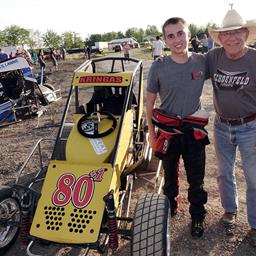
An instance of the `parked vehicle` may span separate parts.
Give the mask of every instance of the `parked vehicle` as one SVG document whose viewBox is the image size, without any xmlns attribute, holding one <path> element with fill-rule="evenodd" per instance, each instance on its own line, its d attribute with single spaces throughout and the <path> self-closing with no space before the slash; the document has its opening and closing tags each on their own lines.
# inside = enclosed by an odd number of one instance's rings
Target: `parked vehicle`
<svg viewBox="0 0 256 256">
<path fill-rule="evenodd" d="M 0 127 L 15 123 L 23 119 L 35 116 L 40 117 L 46 110 L 45 106 L 60 99 L 60 90 L 56 90 L 51 84 L 46 83 L 46 78 L 43 71 L 40 74 L 34 75 L 27 61 L 22 57 L 15 57 L 17 58 L 8 59 L 0 63 Z"/>
<path fill-rule="evenodd" d="M 114 46 L 114 51 L 117 52 L 121 52 L 123 48 L 121 44 L 118 44 Z"/>
<path fill-rule="evenodd" d="M 100 254 L 119 248 L 119 238 L 131 240 L 131 252 L 133 256 L 170 255 L 170 246 L 169 229 L 170 221 L 169 202 L 166 196 L 155 193 L 148 193 L 140 197 L 133 216 L 131 216 L 130 205 L 133 192 L 133 182 L 135 175 L 141 168 L 145 168 L 151 154 L 148 142 L 148 134 L 144 115 L 142 61 L 130 58 L 130 68 L 126 72 L 124 62 L 128 59 L 111 57 L 88 60 L 75 70 L 71 86 L 64 111 L 61 124 L 55 141 L 50 162 L 46 165 L 41 161 L 34 178 L 24 185 L 20 183 L 20 176 L 37 151 L 43 140 L 38 142 L 20 170 L 15 184 L 0 187 L 0 253 L 4 252 L 15 240 L 19 231 L 23 242 L 28 242 L 27 251 L 28 255 L 39 255 L 40 242 L 53 243 L 66 246 L 77 246 L 84 249 L 83 255 L 90 255 L 91 250 L 97 250 Z M 37 187 L 43 182 L 42 189 Z"/>
</svg>

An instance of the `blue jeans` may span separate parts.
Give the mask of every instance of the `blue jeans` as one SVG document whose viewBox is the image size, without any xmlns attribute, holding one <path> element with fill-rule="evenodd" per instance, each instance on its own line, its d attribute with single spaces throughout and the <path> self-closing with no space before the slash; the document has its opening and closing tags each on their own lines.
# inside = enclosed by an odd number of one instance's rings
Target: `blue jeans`
<svg viewBox="0 0 256 256">
<path fill-rule="evenodd" d="M 237 187 L 235 173 L 235 161 L 237 148 L 239 149 L 242 161 L 242 166 L 244 173 L 247 186 L 246 197 L 248 220 L 249 223 L 252 228 L 256 228 L 256 120 L 240 125 L 233 126 L 222 123 L 221 122 L 218 117 L 215 117 L 214 128 L 215 146 L 218 168 L 218 182 L 222 206 L 226 212 L 233 213 L 237 211 L 238 205 Z"/>
</svg>

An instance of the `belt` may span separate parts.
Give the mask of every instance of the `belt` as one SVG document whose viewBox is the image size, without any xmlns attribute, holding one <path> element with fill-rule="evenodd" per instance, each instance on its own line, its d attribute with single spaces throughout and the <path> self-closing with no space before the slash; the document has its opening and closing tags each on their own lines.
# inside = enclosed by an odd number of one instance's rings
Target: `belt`
<svg viewBox="0 0 256 256">
<path fill-rule="evenodd" d="M 240 125 L 251 121 L 256 120 L 256 114 L 253 114 L 253 115 L 242 118 L 234 119 L 226 119 L 219 116 L 219 120 L 223 123 L 227 124 L 228 125 L 234 126 L 235 125 Z"/>
</svg>

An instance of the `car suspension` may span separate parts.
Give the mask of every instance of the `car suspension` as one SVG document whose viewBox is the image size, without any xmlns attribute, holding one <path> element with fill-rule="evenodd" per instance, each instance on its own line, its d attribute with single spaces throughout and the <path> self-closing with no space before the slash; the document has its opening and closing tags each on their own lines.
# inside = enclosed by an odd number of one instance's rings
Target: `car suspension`
<svg viewBox="0 0 256 256">
<path fill-rule="evenodd" d="M 106 205 L 106 209 L 108 217 L 108 221 L 109 237 L 109 248 L 113 250 L 116 250 L 118 247 L 118 234 L 117 223 L 117 219 L 116 215 L 114 202 L 113 191 L 110 191 L 106 196 L 104 199 L 105 199 Z"/>
<path fill-rule="evenodd" d="M 24 193 L 21 198 L 21 216 L 20 235 L 20 240 L 22 244 L 27 245 L 29 241 L 28 237 L 31 224 L 31 221 L 30 208 L 32 204 L 32 195 L 28 191 Z"/>
</svg>

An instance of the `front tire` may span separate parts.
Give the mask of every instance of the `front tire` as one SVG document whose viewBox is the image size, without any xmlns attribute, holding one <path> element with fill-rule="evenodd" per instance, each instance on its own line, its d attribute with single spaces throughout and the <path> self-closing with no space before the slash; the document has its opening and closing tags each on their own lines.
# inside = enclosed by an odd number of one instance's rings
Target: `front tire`
<svg viewBox="0 0 256 256">
<path fill-rule="evenodd" d="M 157 194 L 150 193 L 145 195 L 140 198 L 136 206 L 134 219 L 132 233 L 131 252 L 132 256 L 170 256 L 170 219 L 169 202 L 166 196 Z"/>
<path fill-rule="evenodd" d="M 0 187 L 0 255 L 1 255 L 8 250 L 11 245 L 15 242 L 18 236 L 21 213 L 20 206 L 18 202 L 15 198 L 12 198 L 13 191 L 11 187 L 3 186 L 4 187 Z"/>
</svg>

